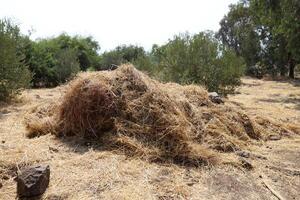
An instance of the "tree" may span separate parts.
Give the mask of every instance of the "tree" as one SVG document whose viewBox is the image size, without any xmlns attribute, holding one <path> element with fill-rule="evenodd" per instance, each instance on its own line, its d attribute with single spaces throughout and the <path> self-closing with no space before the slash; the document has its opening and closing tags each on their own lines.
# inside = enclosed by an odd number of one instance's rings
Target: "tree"
<svg viewBox="0 0 300 200">
<path fill-rule="evenodd" d="M 57 62 L 55 67 L 54 68 L 57 78 L 57 83 L 63 83 L 67 81 L 68 79 L 77 74 L 80 70 L 80 64 L 77 60 L 76 52 L 72 49 L 63 49 L 59 51 L 56 56 Z"/>
<path fill-rule="evenodd" d="M 249 7 L 249 1 L 242 1 L 234 5 L 231 5 L 229 13 L 221 20 L 220 24 L 221 28 L 218 32 L 218 36 L 224 44 L 228 46 L 234 50 L 238 56 L 242 56 L 244 59 L 249 73 L 250 67 L 255 65 L 261 58 L 261 50 L 259 34 L 253 16 Z"/>
<path fill-rule="evenodd" d="M 20 40 L 22 36 L 21 35 L 18 27 L 9 20 L 5 19 L 0 21 L 0 100 L 6 100 L 20 91 L 20 89 L 28 87 L 30 83 L 31 75 L 27 67 L 22 60 L 24 59 L 24 55 L 18 49 L 22 48 Z"/>
<path fill-rule="evenodd" d="M 65 34 L 62 34 L 57 37 L 53 38 L 43 39 L 31 42 L 28 48 L 28 56 L 26 56 L 26 61 L 29 65 L 30 69 L 34 74 L 33 81 L 34 86 L 54 86 L 65 81 L 69 78 L 65 75 L 71 75 L 77 71 L 77 67 L 75 67 L 75 63 L 78 63 L 80 69 L 86 71 L 89 67 L 93 68 L 97 68 L 99 64 L 99 58 L 98 51 L 100 47 L 97 42 L 90 37 L 86 37 L 76 36 L 72 37 Z M 64 61 L 60 54 L 61 54 L 67 56 Z M 63 67 L 62 63 L 69 63 Z M 64 73 L 70 70 L 73 72 L 71 73 Z M 65 80 L 61 80 L 63 76 Z"/>
<path fill-rule="evenodd" d="M 300 0 L 242 0 L 235 5 L 231 5 L 229 13 L 225 16 L 221 22 L 221 28 L 219 32 L 219 35 L 224 44 L 234 49 L 236 53 L 244 58 L 248 67 L 259 61 L 262 65 L 266 67 L 267 72 L 276 75 L 279 73 L 284 76 L 288 71 L 290 77 L 294 79 L 294 71 L 296 64 L 300 62 Z"/>
<path fill-rule="evenodd" d="M 290 78 L 294 78 L 295 76 L 294 72 L 296 64 L 300 62 L 300 1 L 298 0 L 284 0 L 282 1 L 281 2 L 281 10 L 282 10 L 284 14 L 279 27 L 279 32 L 283 34 L 287 40 L 288 58 L 289 74 Z"/>
<path fill-rule="evenodd" d="M 185 84 L 194 83 L 203 85 L 210 91 L 216 91 L 225 94 L 232 91 L 240 82 L 240 77 L 243 73 L 243 60 L 235 55 L 235 53 L 230 49 L 220 44 L 220 43 L 211 32 L 202 32 L 192 36 L 188 34 L 174 36 L 174 39 L 169 41 L 168 43 L 160 47 L 155 46 L 153 51 L 159 66 L 158 68 L 163 72 L 160 73 L 165 81 L 173 81 Z"/>
<path fill-rule="evenodd" d="M 94 67 L 98 65 L 98 52 L 100 49 L 98 42 L 94 40 L 91 36 L 87 37 L 77 36 L 72 37 L 66 34 L 62 34 L 57 37 L 53 38 L 54 42 L 58 44 L 59 49 L 73 49 L 77 57 L 77 59 L 80 65 L 80 69 L 84 71 L 85 71 L 90 67 Z"/>
<path fill-rule="evenodd" d="M 126 63 L 131 63 L 136 65 L 137 68 L 141 67 L 143 66 L 139 64 L 144 64 L 149 61 L 145 60 L 147 59 L 146 53 L 143 47 L 136 46 L 132 45 L 124 45 L 116 47 L 113 51 L 104 52 L 101 56 L 100 63 L 98 70 L 108 69 L 113 65 L 118 65 Z"/>
<path fill-rule="evenodd" d="M 279 32 L 279 27 L 282 19 L 283 11 L 280 7 L 280 2 L 276 0 L 265 1 L 255 0 L 250 0 L 250 8 L 253 14 L 253 18 L 255 18 L 255 23 L 259 29 L 261 42 L 264 48 L 263 53 L 262 62 L 266 65 L 268 70 L 271 74 L 275 75 L 279 72 L 283 77 L 287 72 L 288 54 L 287 43 L 287 39 L 284 34 Z"/>
</svg>

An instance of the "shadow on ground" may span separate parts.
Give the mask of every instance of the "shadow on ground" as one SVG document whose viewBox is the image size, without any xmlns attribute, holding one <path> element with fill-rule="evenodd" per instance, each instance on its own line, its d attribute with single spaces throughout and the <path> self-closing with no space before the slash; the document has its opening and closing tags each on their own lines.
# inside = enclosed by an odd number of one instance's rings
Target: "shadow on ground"
<svg viewBox="0 0 300 200">
<path fill-rule="evenodd" d="M 278 97 L 280 96 L 276 97 L 274 95 L 274 98 L 265 98 L 259 99 L 256 101 L 257 103 L 262 102 L 273 103 L 286 104 L 290 104 L 293 106 L 290 108 L 300 110 L 300 95 L 289 95 L 291 96 L 283 97 Z"/>
</svg>

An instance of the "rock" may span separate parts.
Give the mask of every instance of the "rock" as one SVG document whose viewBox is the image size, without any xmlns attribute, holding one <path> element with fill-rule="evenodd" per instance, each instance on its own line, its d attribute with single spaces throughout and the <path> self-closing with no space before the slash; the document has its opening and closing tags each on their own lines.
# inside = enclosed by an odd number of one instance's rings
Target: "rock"
<svg viewBox="0 0 300 200">
<path fill-rule="evenodd" d="M 272 141 L 279 140 L 281 139 L 281 136 L 277 135 L 271 135 L 267 138 L 269 138 L 269 140 L 274 140 Z"/>
<path fill-rule="evenodd" d="M 7 141 L 4 140 L 2 140 L 1 143 L 3 144 Z"/>
<path fill-rule="evenodd" d="M 253 169 L 253 165 L 247 160 L 243 158 L 240 158 L 240 159 L 242 166 L 243 167 L 249 170 Z"/>
<path fill-rule="evenodd" d="M 3 186 L 3 185 L 0 181 L 0 190 Z"/>
<path fill-rule="evenodd" d="M 49 184 L 50 176 L 50 169 L 49 165 L 43 166 L 39 165 L 37 166 L 31 167 L 21 171 L 18 175 L 17 178 L 17 192 L 19 197 L 30 197 L 42 195 L 46 190 Z"/>
<path fill-rule="evenodd" d="M 250 153 L 246 151 L 237 151 L 236 154 L 240 156 L 245 158 L 249 158 L 250 157 Z"/>
<path fill-rule="evenodd" d="M 109 66 L 109 71 L 115 70 L 120 66 L 113 64 L 111 64 L 110 68 Z"/>
<path fill-rule="evenodd" d="M 209 99 L 214 103 L 219 104 L 224 103 L 224 102 L 220 96 L 215 92 L 210 92 L 212 93 L 208 93 Z"/>
<path fill-rule="evenodd" d="M 219 97 L 219 95 L 215 92 L 211 92 L 207 94 L 209 95 L 207 96 L 212 97 Z"/>
</svg>

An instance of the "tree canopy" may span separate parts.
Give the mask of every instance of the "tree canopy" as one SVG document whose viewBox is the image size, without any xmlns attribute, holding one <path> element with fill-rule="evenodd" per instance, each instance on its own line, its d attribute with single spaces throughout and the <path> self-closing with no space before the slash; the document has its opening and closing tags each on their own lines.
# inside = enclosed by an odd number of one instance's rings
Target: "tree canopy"
<svg viewBox="0 0 300 200">
<path fill-rule="evenodd" d="M 265 74 L 295 77 L 295 68 L 300 62 L 300 0 L 241 0 L 235 4 L 231 4 L 229 11 L 220 22 L 220 28 L 216 33 L 209 31 L 192 34 L 178 34 L 164 44 L 160 45 L 154 44 L 151 51 L 146 51 L 143 47 L 135 45 L 121 45 L 111 50 L 100 53 L 100 45 L 92 36 L 71 36 L 65 33 L 59 35 L 55 37 L 31 40 L 29 35 L 20 34 L 19 28 L 9 20 L 0 20 L 0 99 L 4 99 L 24 87 L 28 86 L 29 79 L 34 87 L 44 87 L 55 86 L 67 81 L 80 71 L 95 70 L 110 70 L 124 63 L 131 63 L 141 70 L 163 81 L 172 81 L 184 84 L 199 84 L 204 86 L 210 91 L 225 93 L 231 92 L 240 82 L 240 78 L 245 70 L 246 74 L 261 77 Z"/>
<path fill-rule="evenodd" d="M 261 65 L 265 68 L 265 72 L 275 75 L 279 73 L 284 76 L 288 71 L 289 77 L 294 78 L 294 71 L 295 67 L 300 61 L 300 1 L 296 0 L 240 0 L 236 5 L 231 5 L 229 13 L 221 20 L 219 34 L 225 44 L 234 49 L 236 53 L 244 58 L 248 67 L 257 64 Z"/>
<path fill-rule="evenodd" d="M 96 68 L 99 64 L 99 57 L 98 52 L 100 48 L 97 42 L 90 37 L 86 37 L 76 36 L 72 37 L 66 34 L 62 34 L 57 37 L 42 39 L 35 41 L 30 41 L 26 48 L 26 52 L 28 52 L 26 58 L 26 62 L 29 66 L 30 69 L 34 74 L 32 82 L 33 82 L 34 86 L 54 86 L 66 81 L 72 74 L 76 74 L 79 70 L 86 71 L 90 67 Z M 62 76 L 61 72 L 64 72 L 63 78 Z"/>
<path fill-rule="evenodd" d="M 19 50 L 24 48 L 22 41 L 22 36 L 19 29 L 17 25 L 13 24 L 10 20 L 6 19 L 0 21 L 0 100 L 5 100 L 11 96 L 18 93 L 19 89 L 28 87 L 31 79 L 31 74 L 27 67 L 23 61 L 25 57 L 24 53 Z"/>
<path fill-rule="evenodd" d="M 240 77 L 243 73 L 243 59 L 238 57 L 232 50 L 221 44 L 221 43 L 212 32 L 201 32 L 195 35 L 185 34 L 177 35 L 165 45 L 160 46 L 154 46 L 152 51 L 159 66 L 155 68 L 159 70 L 162 75 L 164 80 L 177 82 L 185 84 L 192 83 L 204 85 L 209 91 L 214 91 L 224 93 L 232 91 L 240 82 Z"/>
</svg>

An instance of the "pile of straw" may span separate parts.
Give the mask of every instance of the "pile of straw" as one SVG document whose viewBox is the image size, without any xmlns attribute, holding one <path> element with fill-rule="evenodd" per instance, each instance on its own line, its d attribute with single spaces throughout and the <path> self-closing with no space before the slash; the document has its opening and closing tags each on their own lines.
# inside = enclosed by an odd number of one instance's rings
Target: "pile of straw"
<svg viewBox="0 0 300 200">
<path fill-rule="evenodd" d="M 137 156 L 151 160 L 160 161 L 168 160 L 186 164 L 197 165 L 213 163 L 217 162 L 219 152 L 230 152 L 242 149 L 251 143 L 266 139 L 271 134 L 279 134 L 290 131 L 284 128 L 276 127 L 276 132 L 272 124 L 263 127 L 264 122 L 258 123 L 237 107 L 224 104 L 218 105 L 209 100 L 207 91 L 199 86 L 191 85 L 184 86 L 173 83 L 161 83 L 150 78 L 130 65 L 123 65 L 116 70 L 81 74 L 67 86 L 67 91 L 61 102 L 44 113 L 40 115 L 35 115 L 35 118 L 27 123 L 28 135 L 30 137 L 51 133 L 64 136 L 75 135 L 87 138 L 98 138 L 106 148 L 119 151 L 131 156 Z"/>
</svg>

